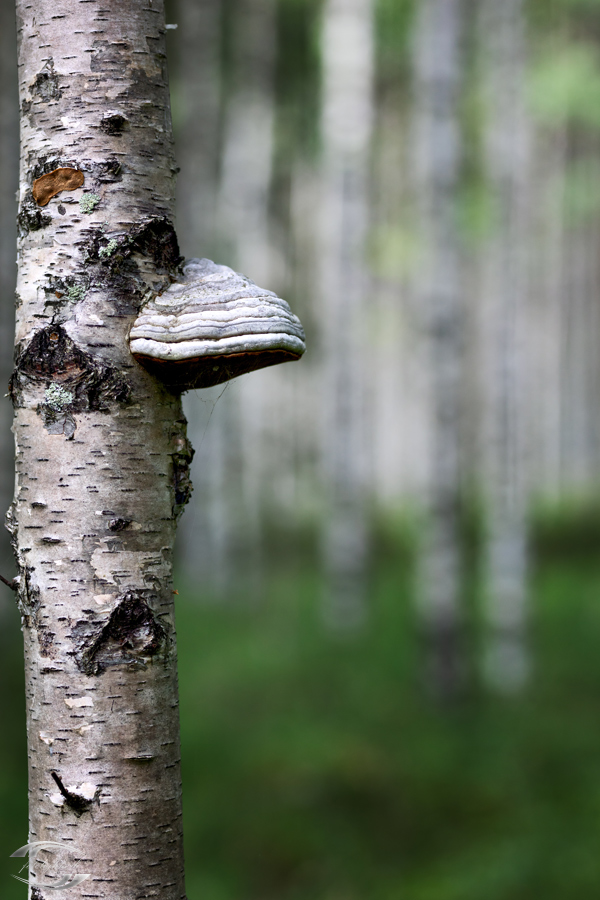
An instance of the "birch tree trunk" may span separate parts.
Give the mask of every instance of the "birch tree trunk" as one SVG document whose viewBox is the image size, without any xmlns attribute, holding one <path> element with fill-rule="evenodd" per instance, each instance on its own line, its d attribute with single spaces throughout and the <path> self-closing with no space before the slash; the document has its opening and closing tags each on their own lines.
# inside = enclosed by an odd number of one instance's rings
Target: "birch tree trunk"
<svg viewBox="0 0 600 900">
<path fill-rule="evenodd" d="M 328 0 L 325 6 L 321 44 L 323 72 L 322 123 L 323 157 L 323 229 L 321 233 L 320 298 L 323 319 L 324 387 L 324 452 L 327 502 L 324 548 L 326 587 L 324 617 L 334 628 L 352 628 L 363 622 L 366 612 L 365 581 L 367 557 L 367 532 L 365 502 L 367 435 L 364 374 L 365 306 L 367 302 L 366 241 L 368 222 L 368 189 L 369 157 L 373 123 L 373 13 L 371 0 Z"/>
<path fill-rule="evenodd" d="M 459 643 L 460 621 L 460 544 L 459 540 L 461 405 L 462 318 L 460 253 L 457 213 L 461 150 L 458 104 L 462 65 L 460 45 L 463 7 L 462 0 L 420 0 L 415 37 L 415 139 L 417 184 L 423 244 L 419 285 L 429 344 L 430 401 L 431 405 L 429 491 L 424 538 L 420 561 L 419 606 L 428 654 L 429 681 L 436 694 L 443 697 L 455 694 L 461 679 L 462 658 Z"/>
<path fill-rule="evenodd" d="M 127 332 L 143 297 L 166 286 L 180 259 L 172 223 L 174 176 L 162 0 L 107 0 L 103 3 L 60 0 L 17 0 L 21 118 L 16 365 L 11 381 L 16 445 L 16 493 L 8 516 L 19 572 L 18 598 L 24 635 L 29 759 L 30 841 L 58 841 L 72 846 L 80 871 L 93 875 L 81 894 L 115 900 L 156 897 L 172 900 L 184 899 L 177 675 L 171 561 L 177 516 L 189 493 L 188 464 L 191 457 L 180 400 L 136 364 L 128 351 Z M 31 868 L 38 881 L 52 883 L 59 874 L 43 853 Z M 31 893 L 37 900 L 46 895 L 42 886 Z"/>
<path fill-rule="evenodd" d="M 525 474 L 525 405 L 527 393 L 523 346 L 525 332 L 528 217 L 528 136 L 523 94 L 525 74 L 524 12 L 522 0 L 487 1 L 482 19 L 482 47 L 487 86 L 486 163 L 492 201 L 493 221 L 487 256 L 485 294 L 488 310 L 487 396 L 486 409 L 489 425 L 485 487 L 487 498 L 486 580 L 484 673 L 489 685 L 504 692 L 517 689 L 525 680 L 529 665 L 525 639 L 527 547 L 526 521 L 527 485 Z"/>
</svg>

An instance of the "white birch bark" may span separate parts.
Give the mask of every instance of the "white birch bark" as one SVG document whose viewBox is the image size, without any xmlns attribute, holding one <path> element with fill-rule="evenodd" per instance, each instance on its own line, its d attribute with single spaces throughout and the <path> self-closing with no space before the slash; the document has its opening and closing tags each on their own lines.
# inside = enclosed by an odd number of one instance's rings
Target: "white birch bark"
<svg viewBox="0 0 600 900">
<path fill-rule="evenodd" d="M 319 301 L 323 323 L 322 344 L 324 356 L 324 461 L 327 503 L 323 550 L 326 577 L 324 619 L 336 628 L 352 628 L 362 623 L 366 614 L 365 582 L 367 558 L 367 530 L 365 502 L 367 435 L 363 362 L 365 336 L 364 315 L 369 293 L 365 259 L 365 246 L 368 224 L 368 170 L 373 121 L 373 11 L 371 0 L 327 0 L 324 11 L 321 46 L 323 80 L 322 109 L 323 194 Z"/>
<path fill-rule="evenodd" d="M 171 560 L 177 514 L 189 493 L 188 466 L 190 453 L 180 401 L 137 365 L 128 352 L 127 334 L 143 296 L 168 284 L 179 258 L 172 224 L 174 177 L 162 0 L 90 0 L 17 0 L 21 126 L 16 364 L 10 388 L 15 408 L 16 473 L 15 498 L 8 516 L 19 570 L 19 597 L 25 648 L 29 771 L 30 841 L 54 840 L 72 847 L 81 872 L 92 873 L 80 895 L 115 900 L 156 897 L 171 900 L 184 899 L 177 679 Z M 36 203 L 31 191 L 54 182 L 50 172 L 62 166 L 84 173 L 83 187 L 54 196 L 44 207 Z M 44 853 L 30 869 L 39 881 L 52 882 L 60 875 Z M 47 895 L 42 886 L 31 894 L 39 900 Z"/>
<path fill-rule="evenodd" d="M 485 297 L 488 308 L 487 388 L 486 407 L 489 435 L 485 481 L 487 505 L 487 531 L 485 551 L 485 618 L 484 675 L 489 685 L 504 692 L 519 689 L 527 677 L 529 661 L 526 643 L 527 553 L 526 517 L 528 496 L 525 463 L 525 434 L 527 385 L 523 344 L 526 319 L 529 159 L 529 144 L 523 94 L 525 74 L 524 10 L 522 0 L 487 1 L 482 19 L 482 57 L 487 87 L 486 160 L 493 212 L 492 232 L 487 253 Z"/>
<path fill-rule="evenodd" d="M 460 43 L 463 5 L 461 0 L 420 0 L 416 25 L 414 58 L 415 74 L 414 106 L 417 197 L 420 204 L 423 246 L 418 285 L 428 334 L 431 411 L 429 485 L 424 536 L 420 560 L 418 601 L 428 656 L 428 678 L 431 688 L 441 697 L 456 694 L 461 678 L 462 661 L 459 644 L 460 618 L 460 547 L 459 534 L 461 406 L 462 317 L 460 248 L 457 231 L 457 208 L 461 146 L 458 106 L 462 63 Z"/>
</svg>

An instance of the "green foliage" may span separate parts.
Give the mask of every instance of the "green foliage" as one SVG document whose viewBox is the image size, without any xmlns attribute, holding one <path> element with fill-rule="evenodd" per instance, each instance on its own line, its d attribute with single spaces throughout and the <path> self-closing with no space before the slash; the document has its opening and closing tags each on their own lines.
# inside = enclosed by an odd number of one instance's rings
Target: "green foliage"
<svg viewBox="0 0 600 900">
<path fill-rule="evenodd" d="M 600 515 L 592 510 L 579 522 L 575 509 L 571 515 L 543 513 L 536 523 L 538 566 L 533 579 L 535 681 L 523 696 L 501 702 L 475 693 L 454 709 L 437 709 L 419 687 L 420 648 L 412 614 L 410 532 L 390 523 L 380 541 L 372 582 L 372 622 L 354 639 L 341 639 L 323 632 L 318 612 L 320 586 L 310 548 L 295 556 L 277 550 L 261 604 L 250 606 L 243 596 L 221 605 L 180 586 L 177 613 L 179 640 L 187 896 L 207 900 L 535 900 L 596 900 L 600 887 L 600 858 L 596 849 L 600 808 L 600 721 L 596 712 L 600 678 L 600 554 Z M 24 706 L 19 618 L 8 590 L 0 653 L 4 741 L 0 742 L 0 837 L 6 850 L 2 879 L 2 900 L 19 900 L 24 890 L 8 876 L 16 864 L 7 855 L 28 838 Z M 568 548 L 589 532 L 596 538 L 574 558 Z"/>
<path fill-rule="evenodd" d="M 298 154 L 314 154 L 317 148 L 320 101 L 320 49 L 319 44 L 320 4 L 317 0 L 279 0 L 277 7 L 277 52 L 275 79 L 277 116 L 276 121 L 276 135 L 277 169 L 288 168 L 291 159 L 296 158 Z"/>
<path fill-rule="evenodd" d="M 600 160 L 593 158 L 576 161 L 566 168 L 564 178 L 564 210 L 566 221 L 572 224 L 579 224 L 593 219 L 600 211 Z"/>
<path fill-rule="evenodd" d="M 385 278 L 399 280 L 412 274 L 419 267 L 423 255 L 419 237 L 414 227 L 408 223 L 384 226 L 373 228 L 369 236 L 368 249 L 368 259 L 370 268 L 374 275 Z"/>
<path fill-rule="evenodd" d="M 9 873 L 17 874 L 21 863 L 9 858 L 10 854 L 27 841 L 28 829 L 27 788 L 27 753 L 23 659 L 23 643 L 20 631 L 20 619 L 13 594 L 7 590 L 4 595 L 0 595 L 2 626 L 0 632 L 0 713 L 3 724 L 3 739 L 0 743 L 0 841 L 4 849 L 0 875 L 2 900 L 22 900 L 26 895 L 26 888 L 10 877 Z"/>
<path fill-rule="evenodd" d="M 317 612 L 320 589 L 312 565 L 291 561 L 274 574 L 261 607 L 195 605 L 194 597 L 182 594 L 179 612 L 186 831 L 189 895 L 216 900 L 397 900 L 400 896 L 416 900 L 523 900 L 595 899 L 600 888 L 596 822 L 600 809 L 600 726 L 594 713 L 600 676 L 600 617 L 595 599 L 600 589 L 600 568 L 595 561 L 546 564 L 534 578 L 536 681 L 527 695 L 505 703 L 475 696 L 455 710 L 437 710 L 421 692 L 417 676 L 420 659 L 411 610 L 410 565 L 391 545 L 379 559 L 373 582 L 373 622 L 356 640 L 341 640 L 323 633 Z"/>
<path fill-rule="evenodd" d="M 489 188 L 480 177 L 471 177 L 470 179 L 466 179 L 461 192 L 458 213 L 458 219 L 461 234 L 468 244 L 475 244 L 489 237 L 493 229 L 495 205 Z"/>
<path fill-rule="evenodd" d="M 570 123 L 576 124 L 600 130 L 600 55 L 597 48 L 590 44 L 580 43 L 565 44 L 557 53 L 556 48 L 541 54 L 530 74 L 528 89 L 530 107 L 534 115 L 543 123 L 554 127 Z"/>
<path fill-rule="evenodd" d="M 414 15 L 416 7 L 415 0 L 376 0 L 375 9 L 376 43 L 376 53 L 378 77 L 381 86 L 385 89 L 395 89 L 406 87 L 409 80 L 410 44 Z"/>
</svg>

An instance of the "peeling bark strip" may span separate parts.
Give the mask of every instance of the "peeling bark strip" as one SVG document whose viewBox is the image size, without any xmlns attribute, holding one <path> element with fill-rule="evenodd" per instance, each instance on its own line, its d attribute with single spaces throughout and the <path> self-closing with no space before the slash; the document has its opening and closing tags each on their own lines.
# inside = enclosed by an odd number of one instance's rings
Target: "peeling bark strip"
<svg viewBox="0 0 600 900">
<path fill-rule="evenodd" d="M 32 194 L 34 199 L 39 206 L 46 206 L 49 202 L 51 198 L 63 191 L 71 191 L 81 187 L 84 183 L 84 174 L 80 170 L 69 168 L 58 168 L 53 171 L 42 176 L 34 180 L 33 185 Z"/>
<path fill-rule="evenodd" d="M 176 276 L 181 259 L 172 223 L 174 178 L 162 0 L 17 0 L 20 95 L 22 115 L 15 371 L 9 388 L 15 409 L 16 484 L 14 501 L 7 517 L 20 573 L 17 582 L 25 648 L 29 759 L 30 841 L 51 840 L 75 845 L 92 875 L 84 894 L 103 900 L 184 900 L 176 658 L 171 561 L 177 515 L 190 494 L 189 465 L 191 454 L 179 398 L 135 362 L 128 349 L 128 332 L 143 301 L 166 289 Z M 43 861 L 31 864 L 39 880 L 45 876 Z"/>
</svg>

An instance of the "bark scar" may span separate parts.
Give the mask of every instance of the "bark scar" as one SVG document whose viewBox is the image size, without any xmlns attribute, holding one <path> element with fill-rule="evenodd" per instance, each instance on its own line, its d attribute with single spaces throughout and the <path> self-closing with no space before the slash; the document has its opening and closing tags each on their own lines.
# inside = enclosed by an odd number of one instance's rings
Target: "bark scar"
<svg viewBox="0 0 600 900">
<path fill-rule="evenodd" d="M 67 805 L 79 816 L 90 808 L 96 798 L 98 790 L 92 798 L 87 797 L 80 793 L 67 789 L 64 785 L 60 777 L 56 772 L 53 771 L 50 773 Z"/>
<path fill-rule="evenodd" d="M 172 455 L 173 467 L 173 494 L 174 498 L 173 509 L 173 516 L 178 519 L 192 494 L 193 487 L 190 475 L 190 467 L 195 452 L 185 433 L 187 420 L 179 420 L 176 424 L 176 429 L 173 439 L 176 449 Z"/>
<path fill-rule="evenodd" d="M 99 675 L 109 667 L 117 665 L 134 665 L 145 668 L 147 662 L 167 648 L 168 642 L 167 633 L 142 595 L 132 591 L 124 594 L 120 599 L 108 620 L 97 634 L 87 639 L 83 651 L 78 653 L 77 664 L 86 675 Z"/>
<path fill-rule="evenodd" d="M 14 405 L 18 408 L 23 402 L 23 395 L 29 389 L 45 385 L 44 401 L 37 407 L 49 431 L 55 426 L 60 426 L 60 432 L 72 434 L 74 430 L 74 421 L 71 414 L 88 410 L 97 411 L 108 411 L 112 402 L 127 403 L 130 396 L 130 386 L 123 376 L 115 369 L 93 357 L 79 348 L 60 325 L 53 325 L 38 331 L 27 345 L 17 351 L 16 366 L 9 384 L 9 392 Z"/>
</svg>

